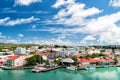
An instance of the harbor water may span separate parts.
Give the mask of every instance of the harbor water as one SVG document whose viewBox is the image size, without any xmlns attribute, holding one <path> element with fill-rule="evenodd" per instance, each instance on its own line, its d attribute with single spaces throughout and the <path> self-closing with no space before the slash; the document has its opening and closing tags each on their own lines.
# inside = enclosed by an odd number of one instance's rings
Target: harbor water
<svg viewBox="0 0 120 80">
<path fill-rule="evenodd" d="M 118 67 L 111 67 L 107 68 L 98 68 L 95 70 L 79 70 L 73 71 L 67 70 L 64 68 L 62 68 L 46 72 L 37 73 L 33 73 L 32 74 L 31 69 L 19 70 L 4 70 L 0 69 L 0 80 L 120 80 L 120 68 Z"/>
</svg>

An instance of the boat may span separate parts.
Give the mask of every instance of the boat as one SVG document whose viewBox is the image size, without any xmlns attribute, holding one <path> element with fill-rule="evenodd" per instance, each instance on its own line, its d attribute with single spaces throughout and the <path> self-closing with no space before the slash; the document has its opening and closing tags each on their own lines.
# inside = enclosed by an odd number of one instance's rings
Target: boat
<svg viewBox="0 0 120 80">
<path fill-rule="evenodd" d="M 47 69 L 47 68 L 39 66 L 37 66 L 33 68 L 32 71 L 33 72 L 38 73 L 44 71 L 48 70 Z"/>
<path fill-rule="evenodd" d="M 0 68 L 2 68 L 4 70 L 12 70 L 13 68 L 12 67 L 2 66 Z"/>
<path fill-rule="evenodd" d="M 96 67 L 92 65 L 90 65 L 85 69 L 88 70 L 92 70 L 96 69 Z"/>
<path fill-rule="evenodd" d="M 73 67 L 66 67 L 66 69 L 71 70 L 77 70 L 77 68 Z"/>
</svg>

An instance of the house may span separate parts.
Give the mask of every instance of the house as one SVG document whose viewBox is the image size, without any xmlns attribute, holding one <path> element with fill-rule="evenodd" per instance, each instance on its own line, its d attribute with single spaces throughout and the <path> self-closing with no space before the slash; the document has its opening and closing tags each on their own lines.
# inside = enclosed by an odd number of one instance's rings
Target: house
<svg viewBox="0 0 120 80">
<path fill-rule="evenodd" d="M 34 51 L 38 49 L 40 47 L 38 46 L 33 46 L 29 49 L 32 51 Z"/>
<path fill-rule="evenodd" d="M 68 56 L 77 56 L 79 54 L 79 50 L 75 49 L 77 48 L 72 48 L 70 49 L 65 51 L 65 55 Z"/>
<path fill-rule="evenodd" d="M 100 50 L 98 49 L 93 49 L 95 50 L 90 50 L 86 52 L 91 55 L 94 53 L 100 54 Z"/>
<path fill-rule="evenodd" d="M 115 54 L 116 55 L 120 55 L 120 49 L 116 49 L 114 50 Z"/>
<path fill-rule="evenodd" d="M 23 66 L 25 62 L 24 58 L 23 58 L 20 56 L 15 55 L 11 55 L 10 57 L 9 55 L 5 64 L 6 66 L 13 67 Z"/>
<path fill-rule="evenodd" d="M 15 51 L 16 53 L 16 55 L 20 55 L 29 54 L 31 52 L 25 49 L 27 48 L 17 47 Z"/>
</svg>

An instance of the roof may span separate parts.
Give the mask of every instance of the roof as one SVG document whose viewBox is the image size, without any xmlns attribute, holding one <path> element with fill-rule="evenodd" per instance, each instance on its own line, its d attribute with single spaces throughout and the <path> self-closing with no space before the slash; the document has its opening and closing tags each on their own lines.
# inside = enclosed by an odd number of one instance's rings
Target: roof
<svg viewBox="0 0 120 80">
<path fill-rule="evenodd" d="M 92 63 L 99 62 L 114 62 L 114 60 L 109 58 L 110 59 L 105 60 L 107 59 L 101 58 L 96 60 L 93 58 L 87 58 L 89 59 L 82 58 L 77 59 L 81 62 L 88 62 Z"/>
<path fill-rule="evenodd" d="M 0 63 L 2 63 L 4 61 L 0 59 Z"/>
<path fill-rule="evenodd" d="M 73 63 L 75 61 L 70 58 L 65 58 L 65 60 L 64 58 L 62 62 L 71 63 Z"/>
<path fill-rule="evenodd" d="M 15 60 L 21 56 L 15 56 L 17 55 L 13 56 L 8 56 L 8 60 Z"/>
</svg>

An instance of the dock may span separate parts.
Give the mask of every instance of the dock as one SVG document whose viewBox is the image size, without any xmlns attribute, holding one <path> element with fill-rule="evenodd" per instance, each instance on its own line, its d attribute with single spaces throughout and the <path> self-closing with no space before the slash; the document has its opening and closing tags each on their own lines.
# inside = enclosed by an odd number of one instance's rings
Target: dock
<svg viewBox="0 0 120 80">
<path fill-rule="evenodd" d="M 4 70 L 18 70 L 27 69 L 31 69 L 35 67 L 33 66 L 28 66 L 22 67 L 24 66 L 16 67 L 10 67 L 4 66 L 0 66 L 0 68 L 2 68 Z"/>
</svg>

